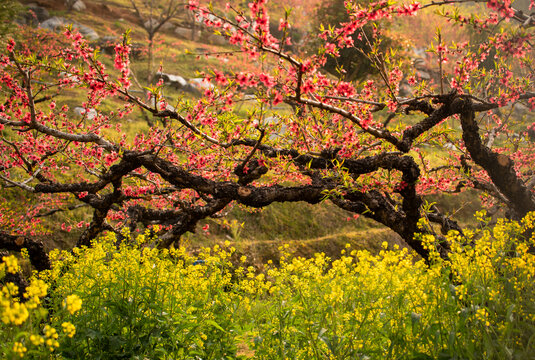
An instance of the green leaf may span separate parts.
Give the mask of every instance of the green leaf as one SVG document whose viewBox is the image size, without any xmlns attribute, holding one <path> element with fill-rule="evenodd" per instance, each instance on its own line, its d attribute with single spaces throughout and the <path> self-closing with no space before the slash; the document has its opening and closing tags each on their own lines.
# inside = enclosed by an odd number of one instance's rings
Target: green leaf
<svg viewBox="0 0 535 360">
<path fill-rule="evenodd" d="M 214 327 L 219 330 L 226 333 L 226 331 L 218 324 L 213 320 L 207 320 L 206 322 L 207 324 L 212 326 L 213 327 Z"/>
</svg>

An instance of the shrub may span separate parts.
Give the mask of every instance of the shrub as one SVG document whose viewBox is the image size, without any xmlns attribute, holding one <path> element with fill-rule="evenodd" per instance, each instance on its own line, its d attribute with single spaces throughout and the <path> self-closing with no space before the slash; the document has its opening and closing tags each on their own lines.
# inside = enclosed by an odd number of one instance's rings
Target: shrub
<svg viewBox="0 0 535 360">
<path fill-rule="evenodd" d="M 0 265 L 0 279 L 2 283 L 0 294 L 0 315 L 1 319 L 0 336 L 0 355 L 2 359 L 14 359 L 22 357 L 33 358 L 47 358 L 56 351 L 60 344 L 73 337 L 76 332 L 76 328 L 71 321 L 72 315 L 81 308 L 81 299 L 75 295 L 70 295 L 63 299 L 59 306 L 53 309 L 50 313 L 44 303 L 49 286 L 44 280 L 34 277 L 20 299 L 19 294 L 19 288 L 13 282 L 5 281 L 11 274 L 17 274 L 20 270 L 18 259 L 14 255 L 2 257 L 3 261 Z M 52 327 L 49 323 L 53 323 Z"/>
<path fill-rule="evenodd" d="M 340 259 L 333 261 L 320 253 L 309 259 L 294 257 L 282 246 L 280 267 L 267 263 L 265 272 L 260 273 L 252 267 L 245 268 L 246 258 L 237 259 L 230 244 L 202 249 L 196 257 L 182 249 L 158 250 L 145 245 L 155 242 L 148 234 L 133 236 L 125 233 L 123 243 L 118 246 L 115 235 L 111 234 L 96 242 L 92 248 L 74 249 L 72 253 L 55 251 L 52 255 L 54 266 L 33 280 L 28 292 L 37 294 L 24 303 L 14 298 L 12 285 L 6 284 L 2 290 L 2 350 L 5 357 L 24 355 L 30 358 L 41 358 L 53 355 L 60 358 L 93 359 L 127 358 L 220 359 L 252 358 L 263 359 L 363 359 L 367 358 L 436 359 L 529 359 L 535 349 L 535 256 L 532 251 L 535 241 L 532 231 L 535 218 L 533 212 L 520 222 L 501 220 L 493 227 L 487 226 L 464 234 L 450 233 L 446 238 L 452 245 L 448 260 L 435 255 L 433 263 L 428 264 L 406 249 L 388 249 L 386 242 L 378 255 L 346 248 Z M 29 314 L 17 317 L 17 322 L 3 320 L 13 306 L 26 307 Z M 5 258 L 1 269 L 13 270 L 14 257 Z M 41 300 L 47 290 L 49 295 L 48 312 L 42 307 Z M 422 240 L 429 245 L 437 239 L 427 235 Z M 32 336 L 39 336 L 41 344 L 33 346 Z M 484 225 L 484 214 L 478 214 Z M 53 345 L 45 345 L 50 338 Z"/>
</svg>

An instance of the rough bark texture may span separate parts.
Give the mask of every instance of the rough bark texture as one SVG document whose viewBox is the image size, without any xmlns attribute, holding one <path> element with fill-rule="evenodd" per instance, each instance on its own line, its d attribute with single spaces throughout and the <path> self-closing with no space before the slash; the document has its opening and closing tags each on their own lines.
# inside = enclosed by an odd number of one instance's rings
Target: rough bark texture
<svg viewBox="0 0 535 360">
<path fill-rule="evenodd" d="M 471 102 L 457 98 L 453 105 L 457 113 L 461 114 L 461 122 L 463 133 L 462 137 L 472 160 L 477 164 L 486 170 L 494 184 L 503 195 L 507 198 L 516 218 L 522 218 L 530 211 L 535 211 L 535 202 L 530 191 L 525 185 L 522 180 L 518 177 L 514 167 L 514 162 L 506 155 L 493 152 L 491 149 L 484 145 L 479 134 L 479 128 L 475 120 L 475 112 L 473 111 Z"/>
<path fill-rule="evenodd" d="M 194 232 L 198 222 L 206 217 L 213 216 L 233 201 L 252 207 L 261 208 L 276 202 L 305 202 L 316 204 L 327 198 L 343 209 L 369 217 L 394 230 L 422 256 L 426 258 L 428 253 L 413 236 L 419 230 L 417 224 L 422 215 L 421 210 L 422 198 L 416 193 L 416 184 L 420 176 L 420 170 L 413 158 L 399 153 L 387 153 L 355 159 L 344 159 L 337 156 L 337 149 L 322 152 L 319 156 L 300 154 L 296 149 L 278 149 L 260 144 L 255 140 L 239 140 L 231 146 L 249 146 L 269 157 L 287 157 L 312 179 L 312 184 L 297 186 L 272 185 L 268 186 L 250 185 L 255 180 L 260 178 L 269 170 L 255 158 L 248 159 L 234 169 L 239 181 L 214 181 L 195 174 L 155 154 L 134 152 L 125 153 L 120 163 L 111 167 L 99 180 L 93 183 L 62 184 L 47 182 L 35 186 L 36 191 L 45 193 L 72 192 L 79 200 L 94 208 L 92 221 L 78 241 L 78 246 L 90 246 L 92 240 L 109 227 L 105 221 L 110 210 L 122 204 L 127 198 L 121 191 L 122 178 L 140 167 L 160 175 L 176 191 L 183 189 L 194 189 L 202 198 L 202 204 L 180 202 L 177 209 L 157 210 L 139 206 L 133 206 L 126 210 L 131 230 L 135 229 L 138 223 L 145 225 L 158 224 L 172 227 L 160 237 L 159 247 L 166 247 L 179 242 L 181 236 L 188 231 Z M 380 169 L 402 172 L 401 181 L 394 191 L 401 196 L 401 200 L 395 200 L 389 195 L 377 190 L 363 192 L 341 188 L 337 180 L 322 176 L 318 171 L 335 168 L 341 164 L 354 177 L 372 173 Z M 443 217 L 431 220 L 443 225 L 450 224 Z M 114 192 L 102 194 L 110 184 Z M 335 195 L 326 195 L 336 188 Z M 89 192 L 82 197 L 81 192 Z"/>
<path fill-rule="evenodd" d="M 31 264 L 39 271 L 50 269 L 51 264 L 42 242 L 25 236 L 12 235 L 5 232 L 0 231 L 0 248 L 12 251 L 19 251 L 25 247 L 28 251 Z"/>
</svg>

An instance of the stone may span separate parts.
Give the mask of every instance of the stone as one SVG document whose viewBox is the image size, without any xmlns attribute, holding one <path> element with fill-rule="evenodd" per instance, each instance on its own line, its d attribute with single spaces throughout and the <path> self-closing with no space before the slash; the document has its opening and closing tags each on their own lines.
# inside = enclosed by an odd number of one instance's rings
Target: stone
<svg viewBox="0 0 535 360">
<path fill-rule="evenodd" d="M 431 79 L 431 75 L 427 72 L 422 70 L 417 70 L 416 73 L 417 78 L 425 80 L 429 80 Z"/>
<path fill-rule="evenodd" d="M 81 118 L 85 116 L 85 118 L 89 120 L 93 120 L 98 115 L 96 110 L 94 109 L 90 109 L 88 110 L 82 107 L 75 107 L 73 110 L 76 115 Z"/>
<path fill-rule="evenodd" d="M 162 107 L 164 103 L 163 104 L 163 100 L 161 100 L 157 103 L 156 104 L 156 99 L 155 97 L 151 95 L 150 102 L 150 106 L 153 108 L 157 108 L 157 110 L 163 110 Z M 171 105 L 167 103 L 164 109 L 172 112 L 176 112 L 176 108 Z"/>
<path fill-rule="evenodd" d="M 174 32 L 176 25 L 171 22 L 172 21 L 168 21 L 164 23 L 160 29 L 162 31 Z"/>
<path fill-rule="evenodd" d="M 209 34 L 208 36 L 204 36 L 199 40 L 206 42 L 210 44 L 219 46 L 223 46 L 228 44 L 228 42 L 225 37 L 219 35 L 213 34 Z"/>
<path fill-rule="evenodd" d="M 73 27 L 77 28 L 80 33 L 86 38 L 89 40 L 93 41 L 99 39 L 99 37 L 100 37 L 96 31 L 89 27 L 84 25 L 79 24 L 74 26 Z"/>
<path fill-rule="evenodd" d="M 458 151 L 458 148 L 452 143 L 448 142 L 449 143 L 445 143 L 443 146 L 445 149 L 454 151 Z"/>
<path fill-rule="evenodd" d="M 204 78 L 193 78 L 189 80 L 189 83 L 199 90 L 199 91 L 212 90 L 216 87 L 215 86 Z"/>
<path fill-rule="evenodd" d="M 96 31 L 89 27 L 67 19 L 62 17 L 55 17 L 50 18 L 39 25 L 39 27 L 52 31 L 62 31 L 64 27 L 68 25 L 72 25 L 73 29 L 77 29 L 83 36 L 89 40 L 93 41 L 99 39 L 99 36 Z"/>
<path fill-rule="evenodd" d="M 143 25 L 145 29 L 150 31 L 151 30 L 155 28 L 159 25 L 159 20 L 154 18 L 146 20 Z M 166 21 L 159 29 L 159 31 L 172 31 L 175 29 L 175 25 L 170 21 Z"/>
<path fill-rule="evenodd" d="M 85 4 L 82 0 L 77 0 L 72 6 L 72 10 L 80 12 L 83 11 L 85 11 L 87 8 Z"/>
<path fill-rule="evenodd" d="M 101 37 L 91 45 L 95 46 L 93 47 L 98 47 L 102 53 L 109 55 L 114 55 L 115 53 L 115 46 L 121 41 L 119 37 L 117 37 L 108 35 L 106 36 Z"/>
<path fill-rule="evenodd" d="M 201 31 L 199 30 L 194 31 L 194 30 L 189 28 L 179 27 L 177 26 L 174 30 L 175 35 L 178 37 L 182 39 L 189 40 L 196 40 L 200 38 L 201 36 Z"/>
<path fill-rule="evenodd" d="M 198 89 L 198 88 L 193 85 L 189 83 L 187 85 L 180 89 L 181 91 L 189 93 L 195 96 L 201 96 L 201 92 Z"/>
<path fill-rule="evenodd" d="M 67 19 L 55 16 L 48 19 L 40 24 L 39 27 L 52 31 L 56 31 L 57 29 L 61 28 L 65 25 L 63 21 Z"/>
<path fill-rule="evenodd" d="M 280 138 L 287 132 L 287 128 L 285 124 L 280 124 L 280 118 L 272 116 L 270 117 L 265 117 L 261 122 L 262 127 L 267 129 L 267 133 L 268 139 L 272 141 L 281 139 Z"/>
<path fill-rule="evenodd" d="M 201 89 L 205 90 L 202 79 L 193 79 L 189 81 L 183 77 L 178 75 L 169 74 L 161 72 L 157 72 L 155 77 L 163 79 L 164 83 L 175 88 L 184 92 L 190 93 L 196 96 L 201 96 Z"/>
<path fill-rule="evenodd" d="M 152 18 L 144 22 L 143 26 L 146 30 L 150 30 L 157 26 L 158 23 L 156 19 Z"/>
<path fill-rule="evenodd" d="M 35 24 L 35 25 L 43 22 L 50 18 L 50 15 L 47 9 L 32 3 L 32 4 L 27 5 L 27 10 L 29 11 L 23 15 L 24 23 L 25 24 Z"/>
<path fill-rule="evenodd" d="M 156 75 L 159 78 L 163 79 L 165 83 L 167 83 L 179 89 L 184 87 L 188 84 L 187 80 L 182 77 L 178 75 L 174 75 L 161 72 L 157 72 Z"/>
</svg>

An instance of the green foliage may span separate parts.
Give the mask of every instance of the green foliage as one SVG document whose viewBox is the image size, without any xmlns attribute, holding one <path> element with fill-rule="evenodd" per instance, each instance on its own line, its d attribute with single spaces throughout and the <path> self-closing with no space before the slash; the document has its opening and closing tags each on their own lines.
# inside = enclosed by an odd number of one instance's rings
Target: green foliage
<svg viewBox="0 0 535 360">
<path fill-rule="evenodd" d="M 383 22 L 379 24 L 368 24 L 362 27 L 362 37 L 359 40 L 359 35 L 361 31 L 356 31 L 352 37 L 354 44 L 352 47 L 343 48 L 339 51 L 340 57 L 328 56 L 324 69 L 334 75 L 338 75 L 346 81 L 353 81 L 363 79 L 368 75 L 377 74 L 378 70 L 374 66 L 369 57 L 374 52 L 378 53 L 380 52 L 385 53 L 387 50 L 395 48 L 396 45 L 393 39 L 385 36 L 380 43 L 369 43 L 367 39 L 372 42 L 374 38 L 371 34 L 375 31 L 380 31 L 385 30 L 388 26 Z M 324 42 L 317 36 L 323 32 L 339 24 L 349 22 L 350 18 L 344 0 L 329 0 L 320 3 L 316 10 L 314 18 L 316 22 L 313 27 L 313 36 L 311 36 L 311 46 L 315 51 Z M 367 0 L 362 1 L 358 0 L 358 3 L 367 3 L 371 2 Z"/>
<path fill-rule="evenodd" d="M 209 248 L 203 255 L 204 263 L 201 267 L 193 264 L 195 259 L 185 254 L 183 250 L 161 251 L 155 249 L 143 248 L 142 244 L 151 239 L 142 235 L 136 238 L 136 245 L 125 245 L 115 248 L 116 237 L 112 235 L 102 240 L 91 249 L 75 249 L 74 253 L 56 253 L 58 262 L 52 271 L 44 276 L 54 283 L 54 299 L 72 289 L 84 300 L 84 309 L 73 323 L 76 327 L 76 336 L 64 342 L 59 350 L 64 358 L 81 359 L 185 358 L 220 359 L 235 358 L 236 349 L 234 316 L 239 307 L 240 300 L 237 294 L 225 292 L 230 283 L 228 255 L 225 251 L 217 252 L 217 256 L 211 256 Z"/>
<path fill-rule="evenodd" d="M 19 261 L 14 255 L 3 257 L 0 266 L 0 282 L 1 286 L 0 299 L 0 355 L 2 359 L 17 359 L 22 357 L 38 359 L 46 359 L 60 346 L 60 342 L 65 342 L 74 335 L 75 327 L 70 321 L 74 313 L 80 309 L 81 301 L 76 295 L 69 295 L 62 299 L 58 299 L 57 307 L 53 308 L 46 305 L 45 297 L 49 288 L 48 284 L 41 279 L 33 278 L 20 299 L 19 294 L 19 289 L 9 278 L 20 271 Z M 50 318 L 50 311 L 56 315 L 49 325 Z M 27 251 L 23 251 L 23 256 L 28 257 Z M 63 319 L 59 322 L 55 320 L 58 319 Z"/>
<path fill-rule="evenodd" d="M 12 29 L 13 25 L 13 20 L 18 12 L 19 12 L 21 8 L 19 3 L 14 0 L 2 0 L 0 3 L 0 39 L 1 41 L 5 35 Z"/>
<path fill-rule="evenodd" d="M 528 250 L 535 245 L 535 236 L 525 237 L 533 231 L 535 214 L 530 214 L 520 223 L 501 220 L 492 228 L 484 226 L 487 220 L 482 212 L 478 217 L 484 227 L 478 231 L 447 235 L 452 251 L 448 260 L 437 257 L 431 265 L 417 259 L 405 249 L 388 249 L 387 243 L 376 257 L 366 251 L 354 250 L 348 245 L 339 260 L 332 261 L 321 253 L 307 259 L 290 255 L 288 246 L 282 246 L 280 267 L 268 262 L 265 273 L 258 273 L 253 267 L 245 268 L 246 257 L 238 258 L 228 242 L 224 247 L 205 248 L 194 257 L 183 249 L 157 250 L 146 246 L 154 241 L 148 233 L 134 238 L 125 232 L 122 245 L 118 245 L 114 234 L 97 241 L 92 248 L 76 249 L 71 253 L 54 251 L 53 268 L 32 281 L 39 304 L 34 308 L 21 303 L 11 294 L 14 286 L 5 284 L 2 291 L 1 314 L 2 352 L 7 357 L 44 358 L 50 356 L 71 359 L 170 359 L 288 359 L 529 359 L 534 352 L 535 324 L 535 255 Z M 16 303 L 27 308 L 27 314 L 16 323 L 4 320 Z M 48 287 L 49 315 L 37 318 L 35 314 L 44 311 L 40 301 Z M 12 258 L 5 258 L 0 270 L 15 272 Z M 31 345 L 40 338 L 52 341 L 53 346 Z M 430 235 L 422 239 L 431 250 L 436 239 Z"/>
</svg>

